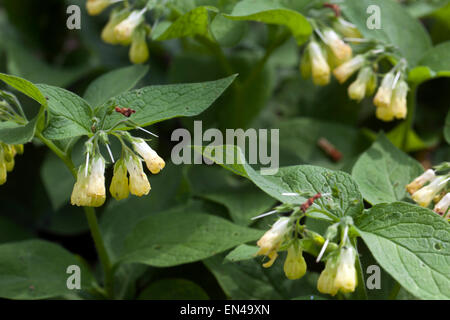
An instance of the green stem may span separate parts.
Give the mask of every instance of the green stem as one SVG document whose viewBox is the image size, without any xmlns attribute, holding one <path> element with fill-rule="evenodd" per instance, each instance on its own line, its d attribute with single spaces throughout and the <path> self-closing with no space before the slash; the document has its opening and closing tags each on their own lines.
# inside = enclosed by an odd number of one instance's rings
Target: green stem
<svg viewBox="0 0 450 320">
<path fill-rule="evenodd" d="M 358 253 L 355 266 L 356 267 L 358 283 L 357 288 L 358 298 L 361 300 L 368 300 L 363 273 L 363 271 L 359 256 L 359 253 Z M 350 240 L 355 249 L 358 251 L 357 246 L 357 240 L 358 239 L 354 238 Z"/>
<path fill-rule="evenodd" d="M 112 265 L 104 244 L 103 238 L 102 238 L 94 208 L 90 207 L 84 207 L 83 206 L 90 230 L 99 258 L 103 268 L 104 276 L 104 283 L 107 295 L 110 299 L 114 297 L 114 275 Z M 45 138 L 40 132 L 36 132 L 36 137 L 40 139 L 45 144 L 64 162 L 75 178 L 77 175 L 76 169 L 72 161 L 68 155 L 55 145 L 52 141 Z"/>
<path fill-rule="evenodd" d="M 95 209 L 91 207 L 83 207 L 87 218 L 92 237 L 94 241 L 97 252 L 104 271 L 104 283 L 107 294 L 109 298 L 114 298 L 114 276 L 111 261 L 108 254 L 99 228 L 98 221 L 96 216 Z"/>
<path fill-rule="evenodd" d="M 407 116 L 405 120 L 406 123 L 403 136 L 402 145 L 402 150 L 405 152 L 408 144 L 408 135 L 411 130 L 412 130 L 414 117 L 415 113 L 416 103 L 416 93 L 417 85 L 413 84 L 410 89 L 407 99 Z"/>
</svg>

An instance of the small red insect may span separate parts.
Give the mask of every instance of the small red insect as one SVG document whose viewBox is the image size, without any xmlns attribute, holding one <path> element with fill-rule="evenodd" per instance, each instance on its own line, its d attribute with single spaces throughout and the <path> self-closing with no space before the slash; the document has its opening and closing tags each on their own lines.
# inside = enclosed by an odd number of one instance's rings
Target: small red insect
<svg viewBox="0 0 450 320">
<path fill-rule="evenodd" d="M 341 15 L 341 11 L 339 5 L 335 4 L 328 3 L 324 3 L 324 7 L 332 9 L 334 12 L 336 17 L 339 17 Z"/>
<path fill-rule="evenodd" d="M 121 108 L 117 106 L 116 106 L 114 110 L 119 113 L 120 113 L 126 117 L 130 117 L 133 114 L 137 112 L 133 109 L 129 108 Z"/>
<path fill-rule="evenodd" d="M 314 201 L 318 199 L 322 196 L 321 193 L 317 193 L 317 194 L 311 197 L 304 203 L 299 207 L 304 214 L 308 209 L 314 202 Z"/>
</svg>

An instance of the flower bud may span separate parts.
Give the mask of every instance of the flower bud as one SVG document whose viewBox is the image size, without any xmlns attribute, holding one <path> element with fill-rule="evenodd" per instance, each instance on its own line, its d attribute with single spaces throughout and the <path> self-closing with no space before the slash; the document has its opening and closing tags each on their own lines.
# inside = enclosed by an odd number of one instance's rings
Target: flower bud
<svg viewBox="0 0 450 320">
<path fill-rule="evenodd" d="M 324 38 L 324 42 L 330 47 L 333 53 L 339 61 L 344 62 L 352 58 L 352 50 L 350 46 L 344 42 L 336 32 L 332 29 L 326 29 L 323 33 Z"/>
<path fill-rule="evenodd" d="M 114 167 L 114 172 L 110 187 L 110 192 L 113 197 L 117 200 L 121 200 L 127 198 L 129 195 L 129 189 L 128 182 L 129 184 L 127 173 L 127 169 L 122 159 L 118 160 Z"/>
<path fill-rule="evenodd" d="M 321 47 L 316 41 L 311 41 L 307 49 L 310 57 L 310 61 L 311 65 L 313 82 L 317 85 L 325 85 L 329 83 L 330 79 L 330 68 L 327 62 Z"/>
<path fill-rule="evenodd" d="M 450 193 L 448 193 L 435 205 L 434 210 L 434 212 L 446 218 L 449 218 L 449 214 L 448 211 L 450 204 Z"/>
<path fill-rule="evenodd" d="M 358 29 L 357 29 L 355 25 L 347 21 L 341 17 L 336 17 L 338 18 L 334 21 L 333 26 L 334 29 L 345 37 L 350 38 L 362 38 L 362 36 Z"/>
<path fill-rule="evenodd" d="M 142 139 L 135 139 L 133 142 L 133 146 L 135 150 L 145 161 L 148 168 L 152 174 L 157 174 L 165 167 L 165 163 L 163 159 Z"/>
<path fill-rule="evenodd" d="M 150 184 L 146 175 L 143 170 L 142 164 L 140 159 L 135 156 L 130 156 L 126 162 L 126 166 L 130 175 L 129 180 L 129 189 L 132 195 L 141 196 L 146 195 L 150 192 L 151 188 Z"/>
<path fill-rule="evenodd" d="M 357 277 L 355 265 L 356 251 L 351 247 L 343 247 L 341 250 L 338 262 L 338 265 L 335 278 L 334 283 L 335 290 L 339 290 L 344 293 L 354 292 L 357 284 Z"/>
<path fill-rule="evenodd" d="M 395 117 L 398 119 L 402 119 L 406 118 L 407 110 L 407 98 L 408 86 L 406 82 L 404 81 L 399 81 L 395 88 L 393 92 L 392 97 L 391 107 Z"/>
<path fill-rule="evenodd" d="M 422 187 L 427 183 L 435 179 L 436 176 L 434 170 L 430 169 L 428 169 L 422 174 L 416 178 L 409 184 L 406 186 L 406 190 L 412 195 L 414 193 Z"/>
<path fill-rule="evenodd" d="M 140 28 L 136 30 L 135 31 L 133 35 L 133 39 L 129 53 L 129 57 L 131 62 L 134 64 L 140 64 L 144 63 L 148 60 L 149 56 L 149 50 L 147 44 L 146 37 L 146 33 L 145 29 L 141 28 Z"/>
<path fill-rule="evenodd" d="M 289 218 L 283 217 L 276 221 L 272 227 L 258 240 L 257 244 L 260 248 L 256 255 L 264 255 L 268 256 L 270 260 L 267 263 L 263 264 L 263 267 L 270 267 L 273 263 L 277 257 L 277 251 L 284 239 L 284 237 L 290 229 L 289 224 Z"/>
<path fill-rule="evenodd" d="M 106 9 L 112 2 L 111 0 L 87 0 L 86 7 L 89 15 L 98 15 Z"/>
<path fill-rule="evenodd" d="M 390 72 L 385 75 L 377 92 L 374 98 L 373 102 L 376 107 L 389 108 L 391 104 L 392 90 L 393 83 L 395 78 L 394 73 Z"/>
<path fill-rule="evenodd" d="M 118 12 L 116 11 L 112 13 L 108 22 L 103 29 L 101 33 L 101 37 L 104 42 L 110 44 L 114 45 L 119 43 L 125 45 L 129 44 L 130 41 L 126 41 L 122 43 L 116 38 L 114 31 L 115 27 L 130 15 L 128 11 L 122 11 Z"/>
<path fill-rule="evenodd" d="M 122 43 L 129 43 L 131 40 L 133 32 L 138 25 L 143 22 L 144 18 L 145 9 L 139 11 L 134 11 L 124 20 L 117 25 L 114 29 L 114 35 L 117 40 Z"/>
<path fill-rule="evenodd" d="M 308 48 L 307 49 L 303 51 L 303 52 L 300 63 L 300 70 L 301 74 L 304 79 L 309 79 L 307 78 L 311 77 L 312 70 L 311 61 Z"/>
<path fill-rule="evenodd" d="M 2 185 L 6 183 L 7 179 L 7 171 L 6 164 L 3 158 L 2 152 L 0 149 L 0 185 Z"/>
<path fill-rule="evenodd" d="M 365 61 L 365 57 L 361 55 L 357 55 L 357 56 L 341 65 L 333 71 L 334 76 L 335 76 L 340 83 L 344 83 L 350 76 L 362 67 Z"/>
<path fill-rule="evenodd" d="M 372 76 L 373 73 L 371 68 L 369 67 L 363 67 L 359 72 L 356 80 L 350 85 L 348 89 L 348 93 L 350 98 L 357 101 L 361 101 L 365 96 L 367 89 L 367 85 L 370 80 L 371 80 Z"/>
<path fill-rule="evenodd" d="M 287 256 L 284 265 L 284 272 L 287 278 L 291 280 L 300 279 L 306 272 L 307 266 L 304 258 L 303 257 L 301 248 L 296 248 L 295 245 L 291 245 L 288 249 Z"/>
<path fill-rule="evenodd" d="M 446 185 L 448 181 L 450 178 L 448 178 L 444 176 L 439 176 L 432 180 L 430 184 L 422 188 L 417 191 L 412 195 L 412 199 L 421 206 L 424 207 L 428 207 L 435 195 L 441 191 Z"/>
<path fill-rule="evenodd" d="M 333 258 L 329 258 L 326 262 L 325 268 L 321 273 L 318 280 L 317 285 L 317 287 L 318 291 L 325 294 L 336 295 L 338 291 L 339 290 L 335 287 L 334 282 L 336 275 L 337 269 L 337 265 L 335 257 L 331 257 Z"/>
</svg>

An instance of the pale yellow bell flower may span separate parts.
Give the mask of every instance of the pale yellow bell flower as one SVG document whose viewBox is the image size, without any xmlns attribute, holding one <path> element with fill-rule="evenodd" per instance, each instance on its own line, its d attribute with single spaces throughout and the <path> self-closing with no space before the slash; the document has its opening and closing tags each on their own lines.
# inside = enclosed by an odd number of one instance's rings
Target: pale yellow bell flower
<svg viewBox="0 0 450 320">
<path fill-rule="evenodd" d="M 165 167 L 165 163 L 163 159 L 142 139 L 135 139 L 133 142 L 133 146 L 135 150 L 145 161 L 148 169 L 150 170 L 152 174 L 157 174 Z"/>
<path fill-rule="evenodd" d="M 365 62 L 365 58 L 361 55 L 356 56 L 350 60 L 340 65 L 338 68 L 334 69 L 333 73 L 336 78 L 340 83 L 344 83 L 347 79 L 363 66 Z"/>
<path fill-rule="evenodd" d="M 150 184 L 146 175 L 143 170 L 141 160 L 136 157 L 130 156 L 126 162 L 126 166 L 129 173 L 129 189 L 132 195 L 141 196 L 146 195 L 150 192 L 151 188 Z"/>
<path fill-rule="evenodd" d="M 330 81 L 330 68 L 327 62 L 322 49 L 319 44 L 315 41 L 311 41 L 308 46 L 308 53 L 310 58 L 312 77 L 314 84 L 324 86 L 322 85 L 327 85 Z"/>
<path fill-rule="evenodd" d="M 291 245 L 288 249 L 287 256 L 284 265 L 284 272 L 287 278 L 291 280 L 300 279 L 306 273 L 307 267 L 304 257 L 303 257 L 301 248 L 296 248 L 295 245 Z"/>
</svg>

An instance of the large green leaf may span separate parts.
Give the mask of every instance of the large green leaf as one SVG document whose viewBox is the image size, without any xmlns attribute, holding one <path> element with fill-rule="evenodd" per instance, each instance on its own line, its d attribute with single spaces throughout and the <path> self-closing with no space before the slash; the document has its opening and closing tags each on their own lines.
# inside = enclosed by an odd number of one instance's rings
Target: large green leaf
<svg viewBox="0 0 450 320">
<path fill-rule="evenodd" d="M 235 75 L 219 80 L 200 83 L 150 86 L 128 92 L 117 96 L 112 99 L 115 105 L 136 110 L 136 113 L 129 118 L 143 127 L 151 124 L 176 117 L 189 116 L 195 116 L 202 112 L 212 104 L 225 90 L 232 82 L 237 75 Z M 118 121 L 124 118 L 122 115 L 116 113 L 106 118 L 105 128 L 110 128 Z"/>
<path fill-rule="evenodd" d="M 9 144 L 23 144 L 31 141 L 34 136 L 38 119 L 40 117 L 36 116 L 33 120 L 24 125 L 19 125 L 13 122 L 0 122 L 0 141 Z"/>
<path fill-rule="evenodd" d="M 67 268 L 72 265 L 76 265 L 80 267 L 81 271 L 81 290 L 89 289 L 92 285 L 94 280 L 89 270 L 73 255 L 58 245 L 50 242 L 39 240 L 28 240 L 17 242 L 0 245 L 0 297 L 12 299 L 42 299 L 55 297 L 75 293 L 80 290 L 69 290 L 66 284 L 67 280 L 70 275 L 66 273 Z"/>
<path fill-rule="evenodd" d="M 439 77 L 450 77 L 450 41 L 447 41 L 438 45 L 426 52 L 424 56 L 420 60 L 417 67 L 412 70 L 409 75 L 409 80 L 418 83 L 434 78 Z"/>
<path fill-rule="evenodd" d="M 181 208 L 155 214 L 141 221 L 128 236 L 125 241 L 124 254 L 120 261 L 140 263 L 161 267 L 173 266 L 200 260 L 207 258 L 246 242 L 256 240 L 262 235 L 261 231 L 236 225 L 222 218 L 207 214 Z M 162 227 L 165 232 L 160 232 Z"/>
<path fill-rule="evenodd" d="M 359 0 L 357 1 L 346 1 L 341 4 L 343 12 L 350 21 L 354 23 L 366 38 L 378 40 L 396 46 L 404 57 L 408 60 L 410 67 L 414 67 L 423 55 L 431 46 L 431 41 L 425 29 L 418 20 L 414 18 L 399 4 L 391 0 Z M 369 6 L 376 6 L 380 9 L 381 29 L 369 29 L 367 23 L 369 16 L 366 12 Z"/>
<path fill-rule="evenodd" d="M 146 74 L 148 71 L 148 66 L 138 65 L 134 65 L 132 66 L 126 67 L 114 70 L 103 75 L 93 81 L 87 88 L 83 97 L 90 105 L 96 108 L 104 103 L 109 99 L 117 95 L 132 89 Z"/>
<path fill-rule="evenodd" d="M 380 135 L 374 144 L 364 153 L 360 157 L 353 168 L 352 175 L 355 180 L 358 184 L 364 199 L 373 205 L 385 202 L 392 202 L 405 199 L 407 193 L 405 186 L 423 172 L 423 167 L 415 160 L 395 147 L 391 143 L 384 135 Z"/>
<path fill-rule="evenodd" d="M 311 194 L 322 193 L 326 193 L 330 195 L 335 203 L 339 204 L 340 210 L 336 213 L 338 216 L 359 214 L 363 208 L 363 204 L 362 197 L 356 184 L 348 173 L 338 171 L 334 171 L 324 168 L 307 165 L 293 166 L 280 168 L 277 173 L 271 172 L 269 176 L 267 170 L 263 176 L 254 170 L 250 165 L 246 163 L 243 154 L 237 147 L 229 146 L 214 147 L 215 153 L 213 153 L 209 150 L 204 151 L 204 156 L 211 159 L 217 163 L 223 162 L 228 163 L 227 158 L 228 153 L 234 156 L 234 164 L 220 164 L 235 173 L 248 178 L 261 189 L 273 197 L 284 203 L 303 203 L 307 197 L 303 196 L 295 196 L 283 195 L 283 193 L 307 193 Z"/>
<path fill-rule="evenodd" d="M 42 105 L 46 105 L 47 102 L 44 96 L 38 87 L 26 80 L 19 77 L 14 76 L 0 73 L 0 79 L 12 87 L 33 99 Z"/>
<path fill-rule="evenodd" d="M 308 39 L 312 32 L 311 26 L 305 17 L 298 12 L 284 7 L 277 2 L 272 0 L 243 0 L 236 5 L 230 15 L 226 15 L 224 16 L 232 20 L 255 21 L 271 24 L 283 25 L 289 28 L 299 45 L 304 43 Z"/>
<path fill-rule="evenodd" d="M 36 87 L 46 96 L 49 112 L 50 122 L 44 132 L 45 136 L 50 139 L 65 139 L 85 135 L 91 133 L 92 119 L 91 120 L 92 110 L 88 103 L 80 97 L 75 94 L 64 89 L 43 84 L 40 84 Z"/>
<path fill-rule="evenodd" d="M 450 299 L 450 225 L 438 215 L 430 210 L 406 203 L 396 202 L 396 203 L 376 205 L 358 218 L 355 222 L 362 237 L 380 266 L 384 269 L 408 291 L 416 297 L 424 299 Z"/>
</svg>

